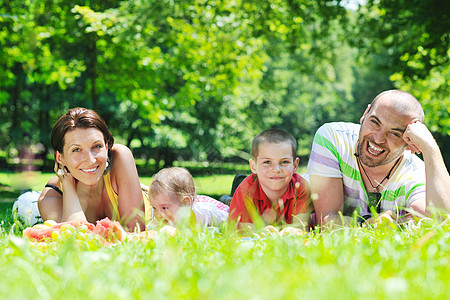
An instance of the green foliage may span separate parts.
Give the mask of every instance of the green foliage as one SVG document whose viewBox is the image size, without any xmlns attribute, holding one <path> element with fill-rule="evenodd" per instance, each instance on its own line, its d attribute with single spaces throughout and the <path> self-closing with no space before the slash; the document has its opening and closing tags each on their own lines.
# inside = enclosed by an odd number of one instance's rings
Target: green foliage
<svg viewBox="0 0 450 300">
<path fill-rule="evenodd" d="M 409 92 L 415 96 L 421 103 L 425 112 L 425 122 L 443 148 L 448 148 L 450 131 L 449 127 L 450 121 L 450 88 L 448 83 L 450 78 L 450 51 L 450 21 L 448 17 L 449 3 L 436 0 L 430 1 L 414 1 L 368 1 L 367 5 L 360 8 L 358 26 L 355 26 L 355 35 L 363 54 L 369 54 L 373 57 L 383 58 L 375 61 L 374 65 L 388 73 L 390 79 L 395 87 Z M 448 162 L 450 158 L 448 153 L 443 151 L 444 156 Z"/>
<path fill-rule="evenodd" d="M 427 112 L 426 117 L 426 123 L 432 132 L 440 133 L 444 136 L 450 136 L 450 88 L 448 83 L 450 80 L 450 62 L 445 65 L 437 67 L 431 69 L 429 75 L 423 79 L 412 80 L 408 78 L 404 78 L 400 73 L 393 74 L 391 78 L 395 81 L 396 86 L 400 89 L 408 90 L 419 98 L 424 109 Z"/>
<path fill-rule="evenodd" d="M 369 1 L 356 12 L 341 5 L 344 1 L 312 0 L 279 1 L 275 0 L 221 1 L 189 0 L 113 1 L 89 2 L 61 0 L 41 2 L 12 0 L 0 2 L 0 126 L 0 150 L 6 150 L 8 156 L 14 156 L 13 150 L 40 143 L 44 158 L 50 153 L 49 136 L 52 126 L 61 113 L 72 107 L 81 106 L 96 109 L 108 124 L 115 137 L 132 148 L 138 158 L 155 161 L 155 169 L 172 165 L 175 160 L 193 160 L 214 162 L 226 160 L 247 161 L 251 139 L 264 128 L 275 127 L 290 131 L 298 140 L 300 157 L 307 159 L 313 134 L 319 125 L 331 121 L 357 121 L 367 104 L 381 91 L 395 86 L 413 93 L 423 104 L 430 127 L 439 140 L 448 139 L 449 127 L 448 98 L 449 44 L 447 6 L 439 1 Z"/>
<path fill-rule="evenodd" d="M 182 230 L 175 238 L 159 233 L 155 239 L 148 242 L 131 240 L 109 247 L 102 247 L 92 238 L 77 239 L 71 238 L 40 244 L 32 243 L 3 230 L 0 234 L 0 250 L 3 254 L 0 259 L 0 270 L 5 275 L 0 284 L 0 297 L 5 298 L 62 298 L 68 295 L 75 299 L 122 299 L 165 298 L 204 299 L 255 298 L 262 299 L 313 298 L 330 298 L 337 299 L 360 298 L 378 299 L 395 297 L 399 299 L 422 298 L 444 298 L 448 295 L 449 249 L 450 242 L 449 225 L 425 220 L 420 223 L 419 228 L 396 230 L 387 227 L 376 230 L 352 228 L 320 233 L 311 233 L 304 236 L 270 236 L 263 239 L 242 240 L 232 231 L 222 228 L 219 232 Z"/>
<path fill-rule="evenodd" d="M 450 4 L 439 0 L 423 1 L 418 0 L 408 1 L 390 1 L 386 0 L 376 1 L 370 0 L 365 7 L 361 7 L 361 31 L 369 36 L 369 51 L 383 51 L 393 65 L 388 67 L 392 70 L 401 70 L 407 78 L 414 79 L 427 77 L 434 67 L 448 64 L 449 60 L 448 51 L 450 44 L 450 38 L 449 34 L 450 22 L 448 15 Z"/>
</svg>

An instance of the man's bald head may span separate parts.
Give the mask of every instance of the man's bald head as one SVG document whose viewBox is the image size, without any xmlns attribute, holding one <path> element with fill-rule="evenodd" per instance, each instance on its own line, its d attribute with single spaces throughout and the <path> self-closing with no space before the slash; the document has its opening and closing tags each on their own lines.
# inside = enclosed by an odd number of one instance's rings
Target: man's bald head
<svg viewBox="0 0 450 300">
<path fill-rule="evenodd" d="M 403 91 L 397 90 L 388 90 L 381 93 L 375 97 L 370 106 L 368 113 L 377 106 L 377 103 L 382 102 L 389 102 L 392 106 L 398 113 L 405 114 L 411 114 L 421 122 L 424 123 L 424 112 L 422 107 L 418 100 L 414 96 L 409 93 Z"/>
</svg>

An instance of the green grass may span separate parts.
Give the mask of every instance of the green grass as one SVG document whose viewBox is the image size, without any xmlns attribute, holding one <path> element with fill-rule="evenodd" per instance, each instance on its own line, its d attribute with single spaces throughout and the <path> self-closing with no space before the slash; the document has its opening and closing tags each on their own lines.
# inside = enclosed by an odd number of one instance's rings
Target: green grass
<svg viewBox="0 0 450 300">
<path fill-rule="evenodd" d="M 0 299 L 123 299 L 354 299 L 447 299 L 450 289 L 450 223 L 425 219 L 414 226 L 397 228 L 385 227 L 375 230 L 363 228 L 343 228 L 328 232 L 313 232 L 301 237 L 287 237 L 273 236 L 246 241 L 241 239 L 233 230 L 222 228 L 217 232 L 210 230 L 198 232 L 182 229 L 175 238 L 160 233 L 150 242 L 130 240 L 113 246 L 101 246 L 96 239 L 87 237 L 71 237 L 57 241 L 42 243 L 33 243 L 21 237 L 23 229 L 11 218 L 10 203 L 0 202 L 0 271 L 3 275 L 0 281 Z M 214 191 L 220 194 L 229 192 L 233 176 L 195 177 L 199 193 Z M 36 185 L 44 183 L 51 174 L 43 174 L 34 178 Z M 149 176 L 141 180 L 148 185 L 151 180 Z M 0 181 L 5 185 L 4 176 L 0 173 Z M 13 175 L 9 175 L 10 180 L 15 180 Z"/>
<path fill-rule="evenodd" d="M 18 191 L 26 189 L 30 189 L 38 191 L 42 190 L 45 185 L 50 178 L 56 174 L 52 173 L 30 172 L 10 173 L 12 172 L 0 172 L 0 183 L 5 186 L 14 191 Z"/>
<path fill-rule="evenodd" d="M 4 275 L 0 283 L 0 299 L 61 299 L 69 296 L 73 299 L 360 299 L 434 299 L 447 298 L 450 284 L 450 229 L 448 225 L 440 226 L 438 222 L 430 222 L 412 230 L 394 230 L 388 227 L 377 230 L 350 228 L 324 233 L 311 233 L 302 237 L 270 237 L 248 241 L 243 241 L 233 233 L 222 229 L 218 235 L 211 231 L 197 232 L 183 230 L 174 238 L 161 234 L 152 242 L 129 241 L 110 247 L 100 247 L 95 241 L 70 239 L 49 243 L 32 243 L 13 234 L 2 232 L 0 239 L 0 270 Z"/>
</svg>

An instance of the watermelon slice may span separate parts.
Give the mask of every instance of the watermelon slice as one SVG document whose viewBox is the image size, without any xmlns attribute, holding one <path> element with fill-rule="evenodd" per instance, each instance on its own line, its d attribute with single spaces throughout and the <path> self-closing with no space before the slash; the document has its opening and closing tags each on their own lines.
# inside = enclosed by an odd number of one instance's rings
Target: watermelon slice
<svg viewBox="0 0 450 300">
<path fill-rule="evenodd" d="M 43 241 L 51 238 L 54 231 L 61 232 L 61 227 L 67 227 L 72 226 L 76 228 L 82 225 L 87 225 L 88 231 L 92 231 L 95 227 L 94 225 L 88 222 L 84 221 L 71 221 L 69 222 L 61 222 L 46 228 L 40 224 L 34 225 L 36 226 L 26 228 L 23 232 L 23 236 L 28 238 L 34 241 Z"/>
<path fill-rule="evenodd" d="M 104 238 L 108 242 L 119 242 L 124 240 L 127 234 L 119 222 L 110 220 L 109 218 L 105 218 L 96 222 L 96 225 L 85 221 L 76 221 L 56 223 L 55 225 L 47 226 L 40 224 L 26 228 L 23 232 L 23 236 L 33 241 L 38 242 L 48 241 L 54 239 L 59 236 L 62 231 L 69 230 L 73 232 L 77 229 L 85 231 L 89 233 L 97 234 Z"/>
<path fill-rule="evenodd" d="M 107 217 L 103 219 L 96 222 L 97 223 L 95 227 L 92 231 L 93 232 L 100 235 L 106 239 L 106 240 L 111 242 L 118 241 L 123 241 L 125 238 L 127 234 L 119 222 L 115 221 L 112 221 Z"/>
</svg>

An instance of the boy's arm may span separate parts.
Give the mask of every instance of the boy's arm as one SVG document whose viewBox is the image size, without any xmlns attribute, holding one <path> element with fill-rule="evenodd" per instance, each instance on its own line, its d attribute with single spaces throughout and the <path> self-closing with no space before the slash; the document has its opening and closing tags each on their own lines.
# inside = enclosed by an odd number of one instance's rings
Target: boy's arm
<svg viewBox="0 0 450 300">
<path fill-rule="evenodd" d="M 255 229 L 255 225 L 251 221 L 250 217 L 245 207 L 244 201 L 241 197 L 237 197 L 239 191 L 237 190 L 231 201 L 230 206 L 230 212 L 228 216 L 228 219 L 237 223 L 236 225 L 237 229 L 241 234 L 250 236 Z"/>
<path fill-rule="evenodd" d="M 230 206 L 230 211 L 228 219 L 237 223 L 237 228 L 241 235 L 246 235 L 251 236 L 255 230 L 256 226 L 253 222 L 249 209 L 255 214 L 256 210 L 249 192 L 251 187 L 252 186 L 244 181 L 239 186 L 236 190 L 231 201 Z"/>
<path fill-rule="evenodd" d="M 241 236 L 246 236 L 251 237 L 256 230 L 256 226 L 252 223 L 241 222 L 237 224 L 237 228 L 238 232 Z"/>
<path fill-rule="evenodd" d="M 246 208 L 244 200 L 245 194 L 241 191 L 241 187 L 239 186 L 232 198 L 230 205 L 229 213 L 228 218 L 229 220 L 234 221 L 238 223 L 252 223 L 250 216 Z"/>
<path fill-rule="evenodd" d="M 308 230 L 310 221 L 311 214 L 310 210 L 309 212 L 301 213 L 293 216 L 293 219 L 292 224 L 289 225 L 289 227 L 293 227 L 302 229 L 306 231 Z"/>
<path fill-rule="evenodd" d="M 294 204 L 292 224 L 290 226 L 303 229 L 304 230 L 308 230 L 309 226 L 311 214 L 313 212 L 314 208 L 311 202 L 311 195 L 309 185 L 307 181 L 304 178 L 300 177 L 299 181 L 295 183 L 295 189 L 296 201 Z"/>
</svg>

